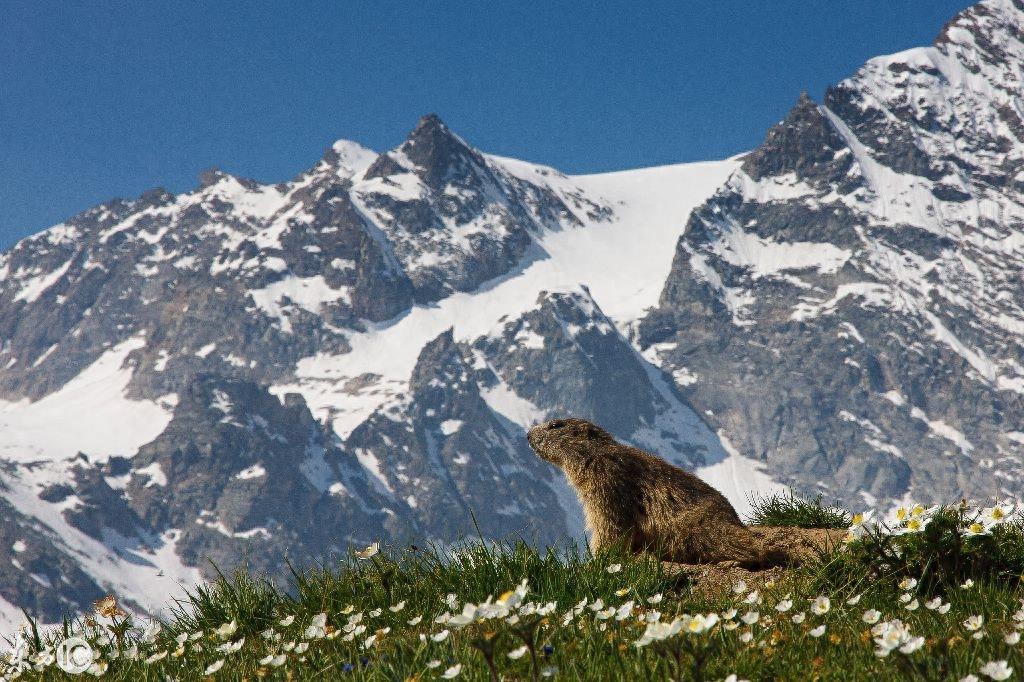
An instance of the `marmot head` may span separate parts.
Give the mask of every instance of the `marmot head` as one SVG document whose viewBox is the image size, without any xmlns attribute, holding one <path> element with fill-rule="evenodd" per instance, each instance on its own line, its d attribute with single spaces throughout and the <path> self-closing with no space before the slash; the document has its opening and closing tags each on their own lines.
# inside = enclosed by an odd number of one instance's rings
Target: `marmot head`
<svg viewBox="0 0 1024 682">
<path fill-rule="evenodd" d="M 580 418 L 565 418 L 552 420 L 534 427 L 527 434 L 528 442 L 541 458 L 563 468 L 568 461 L 587 457 L 598 454 L 600 444 L 614 444 L 615 440 L 610 434 L 594 424 Z"/>
</svg>

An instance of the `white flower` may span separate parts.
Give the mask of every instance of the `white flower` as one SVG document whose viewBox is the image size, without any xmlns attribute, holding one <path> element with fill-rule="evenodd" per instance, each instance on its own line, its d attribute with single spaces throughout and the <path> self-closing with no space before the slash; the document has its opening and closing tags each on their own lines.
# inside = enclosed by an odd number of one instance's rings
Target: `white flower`
<svg viewBox="0 0 1024 682">
<path fill-rule="evenodd" d="M 906 605 L 905 609 L 909 611 L 913 611 L 917 609 L 919 605 L 918 599 L 914 599 Z"/>
<path fill-rule="evenodd" d="M 620 621 L 627 619 L 632 614 L 634 603 L 632 600 L 625 603 L 618 608 L 615 613 L 615 620 Z"/>
<path fill-rule="evenodd" d="M 455 615 L 448 619 L 448 624 L 449 624 L 455 627 L 463 627 L 473 622 L 476 618 L 478 610 L 477 606 L 469 603 L 467 603 L 460 614 Z"/>
<path fill-rule="evenodd" d="M 918 585 L 918 581 L 916 579 L 907 577 L 903 579 L 899 584 L 899 588 L 904 591 L 908 591 L 914 589 Z"/>
<path fill-rule="evenodd" d="M 462 668 L 462 664 L 457 664 L 448 668 L 441 676 L 445 679 L 452 679 L 456 677 L 460 674 Z"/>
<path fill-rule="evenodd" d="M 236 621 L 233 620 L 228 623 L 223 624 L 215 630 L 216 634 L 222 639 L 229 639 L 237 630 L 238 626 Z"/>
<path fill-rule="evenodd" d="M 557 672 L 557 667 L 553 666 L 546 666 L 540 670 L 540 672 L 542 677 L 550 677 L 554 676 Z"/>
<path fill-rule="evenodd" d="M 819 596 L 812 602 L 811 611 L 817 615 L 824 615 L 829 611 L 831 603 L 829 598 L 826 596 Z"/>
<path fill-rule="evenodd" d="M 1013 512 L 1013 505 L 1007 504 L 1003 504 L 986 508 L 981 511 L 980 515 L 982 519 L 987 525 L 992 526 L 998 525 L 1005 522 Z"/>
<path fill-rule="evenodd" d="M 964 528 L 964 534 L 969 537 L 972 537 L 989 534 L 991 530 L 991 526 L 982 523 L 978 521 L 974 521 Z"/>
<path fill-rule="evenodd" d="M 1006 680 L 1013 674 L 1013 668 L 1009 667 L 1006 660 L 989 661 L 980 668 L 980 672 L 984 675 L 994 680 Z"/>
<path fill-rule="evenodd" d="M 846 601 L 846 605 L 853 606 L 860 602 L 862 594 L 858 594 Z"/>
<path fill-rule="evenodd" d="M 924 605 L 928 610 L 934 610 L 941 606 L 942 602 L 941 597 L 936 597 L 932 599 L 925 602 Z"/>
<path fill-rule="evenodd" d="M 85 671 L 89 674 L 95 677 L 100 677 L 105 674 L 108 669 L 109 665 L 106 661 L 100 660 L 95 662 Z"/>
<path fill-rule="evenodd" d="M 749 611 L 741 616 L 741 619 L 745 624 L 750 625 L 757 623 L 759 619 L 759 613 L 755 611 Z"/>
<path fill-rule="evenodd" d="M 364 560 L 369 559 L 377 555 L 380 550 L 380 546 L 379 542 L 375 542 L 362 550 L 355 551 L 355 556 L 359 559 Z"/>
<path fill-rule="evenodd" d="M 937 608 L 937 612 L 941 614 L 945 614 L 949 611 L 951 607 L 951 603 L 947 602 Z"/>
<path fill-rule="evenodd" d="M 431 640 L 435 642 L 441 642 L 448 638 L 450 631 L 446 629 L 430 636 Z"/>
<path fill-rule="evenodd" d="M 739 679 L 736 674 L 731 674 L 727 676 L 723 682 L 750 682 L 744 679 Z"/>
<path fill-rule="evenodd" d="M 876 624 L 871 630 L 877 648 L 875 654 L 879 657 L 887 657 L 892 650 L 899 648 L 902 653 L 911 653 L 921 648 L 924 643 L 923 638 L 912 637 L 908 627 L 901 621 L 897 619 Z"/>
<path fill-rule="evenodd" d="M 609 574 L 615 574 L 621 572 L 622 568 L 621 564 L 616 563 L 608 566 L 606 570 Z"/>
<path fill-rule="evenodd" d="M 1013 632 L 1009 633 L 1004 636 L 1004 642 L 1009 645 L 1015 645 L 1019 643 L 1021 636 L 1017 630 Z"/>
<path fill-rule="evenodd" d="M 906 603 L 910 602 L 912 598 L 912 594 L 908 592 L 900 595 L 899 600 L 900 602 L 905 604 Z"/>
<path fill-rule="evenodd" d="M 778 612 L 782 613 L 787 611 L 791 609 L 793 605 L 792 599 L 783 599 L 777 604 L 775 608 Z"/>
<path fill-rule="evenodd" d="M 508 658 L 515 660 L 522 658 L 528 651 L 528 646 L 524 645 L 520 647 L 511 651 L 507 653 Z"/>
<path fill-rule="evenodd" d="M 148 665 L 159 661 L 166 657 L 169 653 L 165 650 L 155 653 L 148 657 L 145 661 Z"/>
<path fill-rule="evenodd" d="M 914 518 L 931 517 L 938 510 L 938 506 L 934 506 L 926 508 L 919 504 L 915 504 L 910 510 L 911 517 Z"/>
<path fill-rule="evenodd" d="M 435 659 L 430 661 L 425 665 L 430 669 L 434 669 L 440 666 L 442 661 Z"/>
<path fill-rule="evenodd" d="M 204 674 L 207 675 L 212 675 L 221 669 L 225 663 L 224 658 L 213 663 L 206 668 Z"/>
<path fill-rule="evenodd" d="M 748 643 L 753 640 L 753 635 L 751 631 L 747 630 L 742 633 L 739 638 L 743 643 Z"/>
<path fill-rule="evenodd" d="M 979 678 L 973 674 L 968 674 L 959 680 L 959 682 L 979 682 Z"/>
<path fill-rule="evenodd" d="M 295 619 L 295 615 L 290 615 L 285 618 L 279 621 L 279 625 L 283 627 L 288 627 L 293 623 Z"/>
<path fill-rule="evenodd" d="M 930 522 L 930 517 L 914 517 L 907 520 L 904 527 L 896 529 L 893 534 L 897 535 L 919 533 L 923 532 Z"/>
<path fill-rule="evenodd" d="M 901 653 L 906 654 L 912 653 L 920 649 L 925 644 L 925 637 L 917 636 L 919 637 L 913 637 L 907 640 L 899 649 Z"/>
<path fill-rule="evenodd" d="M 963 582 L 960 587 L 964 589 L 969 589 L 973 587 L 975 583 L 972 579 L 969 578 Z"/>
<path fill-rule="evenodd" d="M 868 510 L 854 515 L 851 521 L 850 530 L 864 526 L 871 520 L 874 515 L 874 510 Z"/>
<path fill-rule="evenodd" d="M 969 631 L 976 631 L 980 629 L 984 622 L 984 617 L 981 615 L 972 615 L 963 622 L 963 627 Z"/>
<path fill-rule="evenodd" d="M 737 615 L 737 611 L 734 607 L 722 612 L 721 616 L 723 619 L 728 620 L 733 618 Z"/>
<path fill-rule="evenodd" d="M 142 642 L 146 644 L 151 644 L 155 642 L 162 629 L 160 622 L 153 621 L 144 629 L 142 636 Z"/>
<path fill-rule="evenodd" d="M 821 637 L 824 633 L 826 629 L 825 623 L 818 626 L 810 630 L 809 633 L 811 636 L 816 638 Z"/>
<path fill-rule="evenodd" d="M 881 616 L 880 612 L 874 609 L 870 609 L 865 611 L 862 617 L 862 621 L 867 624 L 874 624 L 878 622 Z"/>
<path fill-rule="evenodd" d="M 389 610 L 394 613 L 398 613 L 404 609 L 406 605 L 406 601 L 403 600 L 394 605 L 390 606 Z"/>
<path fill-rule="evenodd" d="M 422 623 L 423 617 L 421 616 L 417 616 L 407 621 L 408 625 L 413 626 L 418 625 L 421 621 Z"/>
<path fill-rule="evenodd" d="M 806 615 L 804 612 L 800 612 L 795 614 L 791 617 L 792 623 L 799 624 L 805 621 Z"/>
<path fill-rule="evenodd" d="M 382 609 L 378 608 L 371 611 L 367 614 L 369 617 L 374 618 L 379 617 L 382 613 Z"/>
<path fill-rule="evenodd" d="M 709 630 L 720 621 L 717 614 L 711 613 L 705 615 L 698 614 L 692 617 L 682 616 L 681 621 L 688 633 L 693 634 L 700 634 Z M 675 627 L 674 624 L 669 628 Z"/>
<path fill-rule="evenodd" d="M 742 593 L 747 590 L 747 585 L 744 580 L 740 580 L 733 584 L 732 591 L 737 595 Z"/>
<path fill-rule="evenodd" d="M 596 612 L 600 611 L 605 608 L 604 605 L 603 599 L 599 598 L 593 602 L 589 607 L 592 611 Z"/>
<path fill-rule="evenodd" d="M 658 593 L 650 597 L 646 600 L 648 604 L 654 605 L 658 604 L 662 601 L 663 597 L 662 593 Z"/>
<path fill-rule="evenodd" d="M 744 600 L 744 603 L 749 604 L 754 604 L 761 603 L 762 599 L 758 590 L 753 590 L 755 591 L 750 592 Z"/>
</svg>

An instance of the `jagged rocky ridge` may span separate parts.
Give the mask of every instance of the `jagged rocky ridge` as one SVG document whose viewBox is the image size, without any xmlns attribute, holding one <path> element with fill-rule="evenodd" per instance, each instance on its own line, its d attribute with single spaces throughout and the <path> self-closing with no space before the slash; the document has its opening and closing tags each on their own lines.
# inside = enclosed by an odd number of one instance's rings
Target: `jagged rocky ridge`
<svg viewBox="0 0 1024 682">
<path fill-rule="evenodd" d="M 603 423 L 619 437 L 663 454 L 721 486 L 739 505 L 748 489 L 785 484 L 850 504 L 1019 493 L 1023 362 L 1020 356 L 1024 125 L 1020 114 L 1024 10 L 1019 2 L 987 0 L 951 20 L 933 46 L 873 60 L 817 103 L 804 95 L 756 151 L 725 162 L 572 178 L 543 167 L 481 154 L 432 116 L 424 117 L 403 144 L 383 155 L 340 141 L 314 167 L 288 183 L 266 185 L 210 170 L 197 190 L 176 196 L 161 190 L 99 206 L 0 253 L 0 605 L 0 620 L 14 618 L 19 605 L 50 621 L 111 590 L 140 610 L 154 610 L 183 583 L 242 562 L 281 578 L 284 556 L 301 564 L 372 540 L 449 542 L 473 533 L 550 543 L 581 530 L 579 511 L 561 477 L 526 448 L 524 428 L 550 415 L 569 412 Z"/>
<path fill-rule="evenodd" d="M 657 309 L 642 322 L 639 339 L 650 358 L 680 378 L 690 399 L 745 452 L 762 459 L 777 479 L 854 504 L 910 497 L 941 500 L 1020 493 L 1024 378 L 1022 362 L 1024 235 L 1024 117 L 1020 74 L 1024 61 L 1024 3 L 994 0 L 967 9 L 945 27 L 933 46 L 873 59 L 852 77 L 829 89 L 821 105 L 804 96 L 714 197 L 692 214 Z"/>
<path fill-rule="evenodd" d="M 503 327 L 461 341 L 449 330 L 411 340 L 416 361 L 395 378 L 360 370 L 350 375 L 305 376 L 302 363 L 353 356 L 350 339 L 372 335 L 463 291 L 467 295 L 516 278 L 534 262 L 553 259 L 543 244 L 546 235 L 581 234 L 617 220 L 612 204 L 551 169 L 486 156 L 465 144 L 434 116 L 427 116 L 398 148 L 380 156 L 345 141 L 335 145 L 315 167 L 289 183 L 265 186 L 217 171 L 205 172 L 198 190 L 175 196 L 158 189 L 132 201 L 111 201 L 20 243 L 0 257 L 0 415 L 1 501 L 12 508 L 0 525 L 11 552 L 0 555 L 1 617 L 24 605 L 45 621 L 84 608 L 101 593 L 114 592 L 141 611 L 160 606 L 177 587 L 243 563 L 276 579 L 287 579 L 286 558 L 300 566 L 378 540 L 449 543 L 475 533 L 552 544 L 581 531 L 579 513 L 558 473 L 528 450 L 523 431 L 533 421 L 568 406 L 546 383 L 548 371 L 528 375 L 507 364 L 516 343 L 532 354 L 533 341 L 503 337 Z M 574 396 L 571 409 L 603 420 L 629 401 L 629 416 L 620 420 L 624 437 L 643 430 L 669 435 L 686 465 L 715 456 L 711 437 L 663 380 L 658 394 L 650 387 L 654 371 L 604 315 L 586 290 L 571 287 L 567 293 L 541 295 L 530 319 L 508 325 L 538 325 L 556 346 L 544 352 L 545 362 L 574 367 L 560 379 Z M 339 428 L 337 414 L 352 404 L 363 411 L 352 428 Z M 607 371 L 638 394 L 613 398 Z M 324 385 L 332 392 L 313 414 L 307 402 Z"/>
</svg>

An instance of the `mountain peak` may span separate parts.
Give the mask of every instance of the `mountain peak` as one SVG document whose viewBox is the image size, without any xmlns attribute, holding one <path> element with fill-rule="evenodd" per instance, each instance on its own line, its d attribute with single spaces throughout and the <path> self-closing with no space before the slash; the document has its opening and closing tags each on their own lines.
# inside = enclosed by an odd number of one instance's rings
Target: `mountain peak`
<svg viewBox="0 0 1024 682">
<path fill-rule="evenodd" d="M 765 141 L 760 147 L 745 158 L 743 168 L 746 173 L 756 180 L 793 171 L 806 175 L 835 169 L 825 169 L 834 161 L 836 153 L 845 147 L 845 142 L 807 92 L 803 92 L 785 119 L 768 130 Z"/>
<path fill-rule="evenodd" d="M 437 132 L 450 133 L 450 130 L 438 114 L 431 112 L 421 117 L 411 134 L 410 137 L 414 137 L 424 132 L 431 133 Z"/>
<path fill-rule="evenodd" d="M 344 139 L 339 139 L 325 152 L 322 161 L 341 177 L 348 178 L 369 167 L 378 157 L 377 153 L 355 142 Z"/>
<path fill-rule="evenodd" d="M 431 113 L 422 117 L 407 139 L 398 149 L 418 170 L 425 183 L 429 186 L 437 188 L 443 185 L 454 171 L 468 162 L 479 162 L 478 155 L 468 144 L 450 130 L 448 126 L 435 114 Z"/>
<path fill-rule="evenodd" d="M 1002 41 L 993 41 L 992 37 L 998 33 L 1008 34 L 1019 41 L 1024 41 L 1024 0 L 984 0 L 964 9 L 944 25 L 935 41 L 935 46 L 941 47 L 952 44 L 968 45 L 972 43 L 984 49 Z"/>
</svg>

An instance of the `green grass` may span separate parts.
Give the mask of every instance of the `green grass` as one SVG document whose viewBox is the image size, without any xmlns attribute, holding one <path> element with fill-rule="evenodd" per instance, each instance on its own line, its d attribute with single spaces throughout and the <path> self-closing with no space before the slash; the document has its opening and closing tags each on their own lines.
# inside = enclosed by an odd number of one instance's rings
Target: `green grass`
<svg viewBox="0 0 1024 682">
<path fill-rule="evenodd" d="M 206 680 L 205 669 L 217 660 L 226 661 L 214 679 L 375 680 L 435 680 L 454 665 L 463 665 L 456 679 L 482 680 L 499 679 L 632 680 L 721 680 L 732 674 L 748 680 L 962 679 L 991 661 L 1004 660 L 1017 672 L 1024 672 L 1021 645 L 1003 639 L 1023 625 L 1014 618 L 1024 594 L 1018 581 L 1024 568 L 1024 531 L 1013 522 L 980 537 L 957 536 L 941 519 L 961 512 L 955 509 L 936 512 L 924 532 L 895 536 L 870 534 L 808 566 L 786 572 L 772 584 L 709 592 L 665 571 L 659 561 L 616 553 L 592 557 L 583 549 L 541 553 L 523 544 L 492 545 L 468 544 L 453 550 L 386 549 L 369 560 L 352 558 L 297 574 L 287 592 L 242 572 L 218 580 L 180 604 L 151 644 L 140 643 L 141 633 L 122 617 L 98 618 L 86 635 L 107 665 L 104 680 Z M 881 621 L 898 618 L 925 641 L 917 651 L 877 656 L 871 626 L 861 619 L 867 609 L 878 609 Z M 493 601 L 525 580 L 529 588 L 522 602 L 509 610 L 515 621 L 494 616 L 459 627 L 434 621 L 443 614 L 460 614 L 465 603 Z M 719 614 L 721 621 L 702 634 L 683 632 L 641 647 L 636 646 L 650 617 L 667 623 L 680 614 Z M 21 679 L 84 679 L 63 674 L 53 664 L 23 673 Z M 955 540 L 959 564 L 940 564 L 934 554 L 951 551 Z M 66 634 L 41 633 L 34 655 Z M 598 598 L 617 612 L 604 618 L 589 607 Z M 815 614 L 811 606 L 820 595 L 832 600 L 827 613 Z M 326 632 L 306 631 L 318 614 L 326 614 Z M 975 614 L 985 619 L 978 631 L 968 630 L 962 623 Z M 236 653 L 219 653 L 215 647 L 245 639 Z M 110 629 L 124 631 L 123 653 L 114 658 L 117 636 Z M 234 620 L 238 630 L 220 635 L 217 629 Z M 741 617 L 756 610 L 758 621 L 747 625 Z M 960 586 L 964 575 L 975 575 L 973 586 Z M 260 661 L 282 655 L 280 667 Z M 366 627 L 347 640 L 347 628 Z M 787 600 L 793 605 L 783 613 L 775 607 Z M 145 658 L 167 652 L 167 656 L 147 664 Z M 925 605 L 950 604 L 946 613 Z M 577 611 L 572 608 L 585 598 L 588 606 Z M 191 637 L 180 648 L 175 636 Z M 80 622 L 67 625 L 69 632 L 83 627 Z M 526 646 L 521 658 L 507 656 Z M 788 518 L 807 518 L 794 509 Z M 625 603 L 634 602 L 627 617 Z"/>
<path fill-rule="evenodd" d="M 775 493 L 768 495 L 754 495 L 750 499 L 752 509 L 749 520 L 750 524 L 766 526 L 782 526 L 789 527 L 842 529 L 849 526 L 851 515 L 846 511 L 833 506 L 824 506 L 821 494 L 812 500 L 795 496 L 791 490 L 785 493 Z"/>
</svg>

